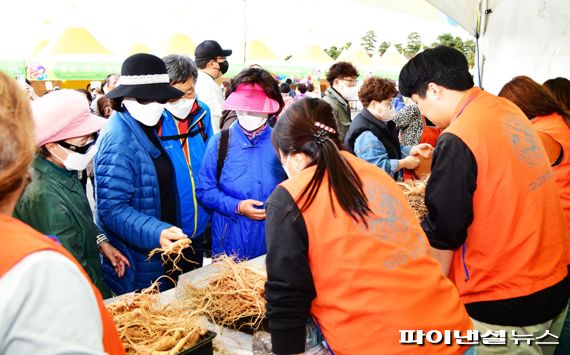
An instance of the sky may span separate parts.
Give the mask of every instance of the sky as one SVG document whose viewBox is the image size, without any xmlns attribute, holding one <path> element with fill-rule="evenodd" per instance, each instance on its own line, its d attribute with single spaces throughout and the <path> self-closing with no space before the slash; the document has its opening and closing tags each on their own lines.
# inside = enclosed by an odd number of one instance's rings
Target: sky
<svg viewBox="0 0 570 355">
<path fill-rule="evenodd" d="M 424 43 L 431 44 L 439 34 L 447 32 L 467 39 L 470 35 L 459 27 L 451 25 L 445 16 L 423 0 L 211 0 L 137 0 L 5 0 L 0 3 L 0 13 L 4 14 L 0 26 L 1 39 L 0 60 L 27 57 L 39 41 L 56 37 L 64 28 L 80 26 L 87 28 L 102 43 L 115 54 L 124 55 L 132 44 L 141 43 L 155 50 L 163 47 L 166 40 L 171 34 L 181 32 L 186 34 L 196 43 L 209 39 L 215 39 L 225 48 L 234 49 L 235 59 L 243 54 L 243 40 L 263 40 L 279 57 L 285 57 L 304 45 L 317 44 L 324 48 L 349 42 L 360 43 L 360 37 L 368 30 L 375 30 L 379 41 L 400 42 L 405 43 L 407 35 L 414 31 L 420 34 Z"/>
</svg>

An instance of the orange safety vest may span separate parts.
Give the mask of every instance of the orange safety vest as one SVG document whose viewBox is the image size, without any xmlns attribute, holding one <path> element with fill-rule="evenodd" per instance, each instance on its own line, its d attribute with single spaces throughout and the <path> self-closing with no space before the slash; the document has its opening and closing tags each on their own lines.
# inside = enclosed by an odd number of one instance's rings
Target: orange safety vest
<svg viewBox="0 0 570 355">
<path fill-rule="evenodd" d="M 450 274 L 459 291 L 464 303 L 509 299 L 533 294 L 558 283 L 567 276 L 567 253 L 570 237 L 558 197 L 554 176 L 545 151 L 530 122 L 518 107 L 507 100 L 487 93 L 478 88 L 472 88 L 465 95 L 456 110 L 455 119 L 445 131 L 456 135 L 467 145 L 475 157 L 477 165 L 476 189 L 473 198 L 474 220 L 468 229 L 466 241 L 462 248 L 455 252 Z"/>
<path fill-rule="evenodd" d="M 341 153 L 357 172 L 364 185 L 364 190 L 373 213 L 367 219 L 368 227 L 355 221 L 343 211 L 335 197 L 330 200 L 328 177 L 327 173 L 311 206 L 302 214 L 308 233 L 308 257 L 317 297 L 312 301 L 311 312 L 316 319 L 328 344 L 336 354 L 407 354 L 415 351 L 424 354 L 460 354 L 468 349 L 457 345 L 429 344 L 423 346 L 400 344 L 400 330 L 416 330 L 431 331 L 458 330 L 463 333 L 472 328 L 472 323 L 454 285 L 442 275 L 439 263 L 429 256 L 429 245 L 426 237 L 401 191 L 393 180 L 377 167 L 357 158 L 346 152 Z M 314 174 L 316 167 L 309 167 L 296 176 L 280 184 L 295 198 L 308 183 Z"/>
<path fill-rule="evenodd" d="M 531 122 L 536 131 L 547 134 L 562 146 L 563 152 L 563 158 L 559 165 L 552 168 L 554 173 L 555 179 L 558 189 L 560 199 L 569 228 L 570 226 L 570 129 L 564 120 L 563 117 L 556 113 L 547 116 L 537 117 L 531 120 Z"/>
<path fill-rule="evenodd" d="M 0 214 L 0 278 L 19 262 L 27 256 L 35 252 L 49 250 L 61 253 L 74 263 L 89 283 L 93 291 L 97 301 L 102 322 L 103 330 L 103 344 L 105 352 L 112 355 L 119 354 L 126 354 L 114 323 L 113 319 L 106 309 L 99 291 L 91 282 L 89 277 L 81 266 L 69 252 L 60 245 L 23 223 L 9 216 Z"/>
</svg>

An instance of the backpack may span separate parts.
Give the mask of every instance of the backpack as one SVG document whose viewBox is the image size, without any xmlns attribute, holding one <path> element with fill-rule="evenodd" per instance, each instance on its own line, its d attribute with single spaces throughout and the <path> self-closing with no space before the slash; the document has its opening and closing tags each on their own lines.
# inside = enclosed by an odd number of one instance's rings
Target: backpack
<svg viewBox="0 0 570 355">
<path fill-rule="evenodd" d="M 223 167 L 228 154 L 229 147 L 230 141 L 230 133 L 229 128 L 224 128 L 221 132 L 220 140 L 218 146 L 217 154 L 216 177 L 218 183 L 219 183 Z"/>
</svg>

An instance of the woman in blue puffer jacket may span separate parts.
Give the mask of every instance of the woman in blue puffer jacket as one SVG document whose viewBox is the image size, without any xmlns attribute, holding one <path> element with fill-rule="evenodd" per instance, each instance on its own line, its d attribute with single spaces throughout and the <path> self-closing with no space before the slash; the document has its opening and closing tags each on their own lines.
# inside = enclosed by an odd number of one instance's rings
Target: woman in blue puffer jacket
<svg viewBox="0 0 570 355">
<path fill-rule="evenodd" d="M 214 136 L 209 142 L 199 175 L 200 179 L 196 190 L 199 202 L 212 212 L 212 254 L 217 255 L 221 254 L 234 255 L 239 259 L 250 259 L 266 253 L 265 234 L 265 202 L 276 186 L 285 179 L 286 175 L 272 147 L 271 140 L 271 128 L 268 122 L 269 117 L 277 117 L 284 105 L 277 83 L 270 73 L 259 67 L 246 68 L 231 81 L 231 93 L 222 106 L 224 110 L 235 111 L 238 120 L 229 127 L 227 137 L 223 131 Z M 223 156 L 226 145 L 227 153 Z"/>
<path fill-rule="evenodd" d="M 147 287 L 166 272 L 158 255 L 147 261 L 149 252 L 154 248 L 165 247 L 177 240 L 187 237 L 178 226 L 180 220 L 178 208 L 175 176 L 170 159 L 160 144 L 155 128 L 163 112 L 167 100 L 181 97 L 184 93 L 170 86 L 166 67 L 160 58 L 149 54 L 135 54 L 123 62 L 119 85 L 106 95 L 112 100 L 114 112 L 98 140 L 99 148 L 95 160 L 95 182 L 97 209 L 97 222 L 113 244 L 129 259 L 131 267 L 120 280 L 116 277 L 111 265 L 105 262 L 103 266 L 104 279 L 116 295 Z M 163 282 L 161 286 L 165 288 L 168 284 Z"/>
</svg>

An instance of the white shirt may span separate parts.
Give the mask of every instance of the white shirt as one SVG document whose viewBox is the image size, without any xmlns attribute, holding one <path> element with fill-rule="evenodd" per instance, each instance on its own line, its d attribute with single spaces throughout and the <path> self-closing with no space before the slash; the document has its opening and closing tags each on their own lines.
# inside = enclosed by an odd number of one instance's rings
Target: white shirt
<svg viewBox="0 0 570 355">
<path fill-rule="evenodd" d="M 59 253 L 52 251 L 39 251 L 26 257 L 13 267 L 0 278 L 0 354 L 9 355 L 34 354 L 62 354 L 95 355 L 105 354 L 103 347 L 103 329 L 97 302 L 91 286 L 74 263 Z"/>
<path fill-rule="evenodd" d="M 222 115 L 222 103 L 225 101 L 220 87 L 210 75 L 200 70 L 199 69 L 195 89 L 197 98 L 209 106 L 211 115 L 211 121 L 214 133 L 219 132 L 220 119 Z"/>
</svg>

